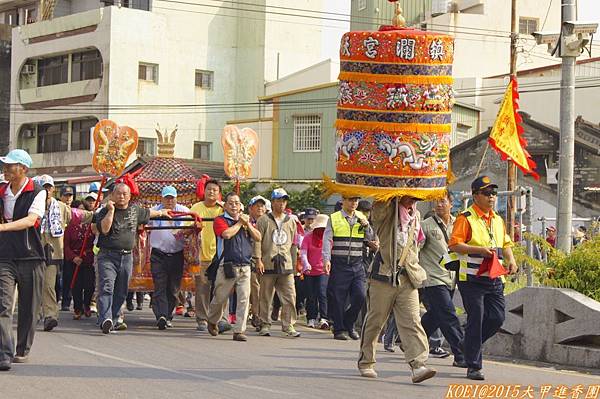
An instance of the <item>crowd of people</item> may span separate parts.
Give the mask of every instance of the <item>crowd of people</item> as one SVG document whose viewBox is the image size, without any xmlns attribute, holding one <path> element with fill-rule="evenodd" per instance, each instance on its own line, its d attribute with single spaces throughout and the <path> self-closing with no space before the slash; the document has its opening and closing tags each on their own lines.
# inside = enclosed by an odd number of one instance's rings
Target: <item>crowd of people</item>
<svg viewBox="0 0 600 399">
<path fill-rule="evenodd" d="M 94 184 L 81 200 L 74 200 L 73 188 L 63 187 L 57 200 L 52 176 L 26 177 L 32 160 L 24 150 L 14 150 L 0 159 L 6 181 L 0 185 L 1 222 L 0 227 L 0 370 L 10 370 L 11 364 L 27 362 L 38 320 L 43 320 L 43 331 L 51 331 L 59 325 L 59 310 L 72 311 L 75 320 L 97 316 L 97 326 L 105 334 L 125 330 L 124 309 L 133 310 L 133 294 L 127 292 L 133 266 L 133 251 L 141 224 L 157 227 L 149 232 L 150 260 L 154 289 L 150 298 L 158 330 L 171 328 L 176 313 L 195 318 L 197 330 L 215 336 L 233 329 L 233 341 L 247 342 L 248 322 L 263 338 L 271 335 L 274 322 L 280 320 L 282 337 L 297 338 L 301 335 L 296 326 L 299 315 L 306 315 L 306 327 L 331 331 L 333 340 L 360 341 L 358 368 L 362 377 L 377 378 L 375 353 L 379 341 L 391 353 L 398 344 L 412 372 L 412 382 L 419 383 L 434 376 L 437 372 L 426 364 L 429 357 L 453 357 L 452 366 L 466 369 L 468 379 L 483 380 L 481 345 L 498 331 L 504 319 L 503 279 L 494 272 L 498 265 L 509 273 L 517 272 L 510 239 L 504 232 L 504 221 L 493 210 L 498 188 L 484 175 L 472 183 L 474 204 L 455 218 L 451 213 L 451 197 L 436 201 L 431 212 L 422 219 L 416 206 L 418 199 L 408 196 L 385 202 L 372 202 L 345 195 L 330 216 L 323 214 L 311 207 L 296 215 L 288 208 L 289 194 L 282 188 L 273 189 L 269 199 L 257 195 L 244 205 L 237 193 L 223 193 L 218 180 L 204 181 L 204 198 L 189 209 L 177 202 L 177 189 L 170 185 L 163 186 L 160 204 L 148 210 L 132 202 L 131 188 L 118 180 L 107 195 Z M 186 235 L 200 230 L 200 272 L 194 276 L 195 292 L 181 292 Z M 460 292 L 467 315 L 466 325 L 461 327 L 452 298 L 457 287 Z M 16 347 L 13 340 L 12 319 L 15 303 L 15 291 L 18 287 L 18 319 Z M 202 221 L 189 222 L 175 215 L 196 213 Z M 195 222 L 197 230 L 181 228 Z M 143 293 L 138 298 L 138 308 L 144 301 Z M 441 347 L 445 338 L 450 352 Z"/>
</svg>

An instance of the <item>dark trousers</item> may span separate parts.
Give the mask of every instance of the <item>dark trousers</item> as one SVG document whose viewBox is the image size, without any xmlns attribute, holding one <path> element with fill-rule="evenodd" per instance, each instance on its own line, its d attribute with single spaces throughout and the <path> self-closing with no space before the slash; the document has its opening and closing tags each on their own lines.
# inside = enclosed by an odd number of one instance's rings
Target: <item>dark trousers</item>
<svg viewBox="0 0 600 399">
<path fill-rule="evenodd" d="M 71 302 L 72 298 L 71 288 L 70 287 L 74 272 L 75 264 L 71 262 L 63 262 L 61 282 L 62 286 L 61 301 L 61 308 L 66 308 L 70 307 Z"/>
<path fill-rule="evenodd" d="M 439 328 L 451 347 L 452 352 L 456 361 L 461 361 L 464 359 L 461 347 L 461 342 L 463 339 L 463 333 L 455 309 L 452 299 L 454 291 L 449 289 L 445 284 L 436 286 L 426 287 L 422 289 L 422 300 L 427 311 L 421 318 L 421 323 L 428 337 L 431 337 L 434 332 Z"/>
<path fill-rule="evenodd" d="M 157 320 L 161 317 L 172 319 L 174 310 L 177 302 L 177 296 L 181 283 L 183 272 L 184 260 L 183 251 L 172 254 L 167 254 L 153 249 L 151 255 L 151 269 L 154 285 L 154 292 L 152 298 L 152 308 Z"/>
<path fill-rule="evenodd" d="M 45 265 L 43 261 L 5 261 L 0 261 L 0 360 L 12 360 L 15 354 L 15 349 L 12 329 L 13 305 L 16 285 L 18 289 L 18 314 L 17 335 L 16 354 L 20 356 L 28 355 L 33 343 L 37 318 L 40 313 Z"/>
<path fill-rule="evenodd" d="M 305 309 L 305 302 L 307 298 L 307 292 L 305 280 L 300 276 L 294 275 L 294 279 L 296 294 L 296 309 L 298 313 L 301 309 Z"/>
<path fill-rule="evenodd" d="M 94 267 L 93 265 L 88 265 L 82 264 L 79 269 L 72 292 L 74 307 L 74 311 L 78 312 L 82 312 L 86 309 L 89 309 L 95 289 L 95 279 L 96 279 Z M 72 263 L 67 261 L 64 263 Z"/>
<path fill-rule="evenodd" d="M 471 282 L 459 282 L 458 286 L 467 315 L 467 324 L 465 329 L 463 346 L 465 360 L 469 368 L 480 370 L 482 367 L 482 345 L 498 331 L 502 325 L 505 319 L 505 301 L 503 292 L 504 286 L 500 279 L 496 279 L 488 284 L 484 284 Z"/>
<path fill-rule="evenodd" d="M 307 294 L 307 302 L 306 306 L 307 316 L 307 320 L 322 318 L 320 319 L 327 319 L 328 317 L 327 289 L 329 276 L 325 274 L 317 276 L 312 276 L 304 275 L 304 284 Z"/>
<path fill-rule="evenodd" d="M 349 332 L 353 330 L 360 311 L 366 299 L 366 277 L 364 268 L 361 262 L 350 264 L 333 260 L 327 290 L 328 306 L 330 317 L 334 325 L 334 333 L 345 331 Z M 345 308 L 348 301 L 349 307 Z"/>
</svg>

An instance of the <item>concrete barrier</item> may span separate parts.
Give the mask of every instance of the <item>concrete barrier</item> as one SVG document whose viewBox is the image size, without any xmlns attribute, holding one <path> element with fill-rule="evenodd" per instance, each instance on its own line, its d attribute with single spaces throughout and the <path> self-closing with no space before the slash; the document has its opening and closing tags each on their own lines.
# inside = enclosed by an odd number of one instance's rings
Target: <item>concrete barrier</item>
<svg viewBox="0 0 600 399">
<path fill-rule="evenodd" d="M 600 303 L 573 290 L 541 287 L 526 287 L 506 296 L 506 320 L 500 331 L 485 344 L 484 352 L 491 355 L 546 362 L 579 367 L 600 368 Z"/>
</svg>

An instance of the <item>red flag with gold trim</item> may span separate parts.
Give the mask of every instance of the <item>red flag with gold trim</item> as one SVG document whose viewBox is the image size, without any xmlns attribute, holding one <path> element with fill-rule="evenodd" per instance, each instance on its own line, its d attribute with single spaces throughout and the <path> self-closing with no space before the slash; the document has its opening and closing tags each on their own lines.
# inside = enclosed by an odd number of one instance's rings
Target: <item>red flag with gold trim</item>
<svg viewBox="0 0 600 399">
<path fill-rule="evenodd" d="M 522 119 L 518 112 L 518 105 L 517 101 L 519 98 L 517 81 L 512 77 L 508 86 L 495 122 L 493 126 L 488 140 L 490 144 L 495 150 L 499 152 L 503 160 L 510 158 L 519 168 L 524 174 L 530 174 L 537 180 L 539 180 L 539 176 L 535 170 L 536 166 L 526 149 L 527 142 L 523 136 Z"/>
</svg>

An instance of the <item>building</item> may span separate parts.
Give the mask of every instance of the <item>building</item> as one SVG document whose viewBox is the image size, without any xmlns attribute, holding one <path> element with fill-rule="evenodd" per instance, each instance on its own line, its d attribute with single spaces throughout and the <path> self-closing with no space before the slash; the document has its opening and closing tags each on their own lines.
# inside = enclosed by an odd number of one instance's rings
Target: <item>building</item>
<svg viewBox="0 0 600 399">
<path fill-rule="evenodd" d="M 52 166 L 72 175 L 81 172 L 90 166 L 90 130 L 97 121 L 105 118 L 137 129 L 140 136 L 138 155 L 153 155 L 156 151 L 155 127 L 170 131 L 178 126 L 176 157 L 222 161 L 220 134 L 227 121 L 254 116 L 258 107 L 257 98 L 265 94 L 265 83 L 323 60 L 321 23 L 299 23 L 297 17 L 278 15 L 264 10 L 274 5 L 294 7 L 295 1 L 253 0 L 240 3 L 188 1 L 176 4 L 147 0 L 58 0 L 52 20 L 36 21 L 37 2 L 14 0 L 0 0 L 0 18 L 16 26 L 12 29 L 11 108 L 10 146 L 28 149 L 36 165 Z M 308 9 L 322 10 L 327 2 L 323 0 L 307 0 L 305 4 Z"/>
<path fill-rule="evenodd" d="M 4 155 L 7 151 L 9 146 L 10 108 L 11 99 L 10 94 L 10 85 L 11 81 L 10 77 L 11 69 L 11 36 L 10 25 L 3 24 L 0 19 L 0 153 Z"/>
<path fill-rule="evenodd" d="M 523 119 L 524 136 L 528 142 L 528 151 L 537 164 L 537 171 L 541 177 L 539 181 L 518 171 L 518 186 L 532 186 L 534 199 L 533 210 L 534 221 L 541 217 L 552 218 L 556 216 L 559 137 L 559 129 L 535 120 L 527 113 L 521 112 Z M 580 117 L 576 121 L 575 161 L 573 213 L 579 218 L 597 217 L 600 213 L 600 125 L 586 121 Z M 454 147 L 451 152 L 451 164 L 456 181 L 449 189 L 453 191 L 470 191 L 470 183 L 476 176 L 480 161 L 484 158 L 480 174 L 489 175 L 493 181 L 506 182 L 506 162 L 502 161 L 496 151 L 490 148 L 485 152 L 490 131 L 481 134 Z M 541 223 L 534 222 L 534 231 L 539 232 Z M 501 209 L 505 209 L 505 205 L 499 204 Z"/>
<path fill-rule="evenodd" d="M 455 78 L 472 77 L 487 77 L 509 72 L 510 56 L 511 2 L 494 0 L 399 0 L 408 26 L 450 34 L 455 37 L 455 51 L 453 74 Z M 547 54 L 545 45 L 537 46 L 530 33 L 537 31 L 560 31 L 560 1 L 542 0 L 518 0 L 517 5 L 517 14 L 519 31 L 517 65 L 517 69 L 539 67 L 554 63 L 554 59 Z M 394 13 L 394 7 L 386 0 L 352 0 L 351 7 L 352 15 L 351 30 L 377 30 L 380 25 L 389 25 Z"/>
</svg>

